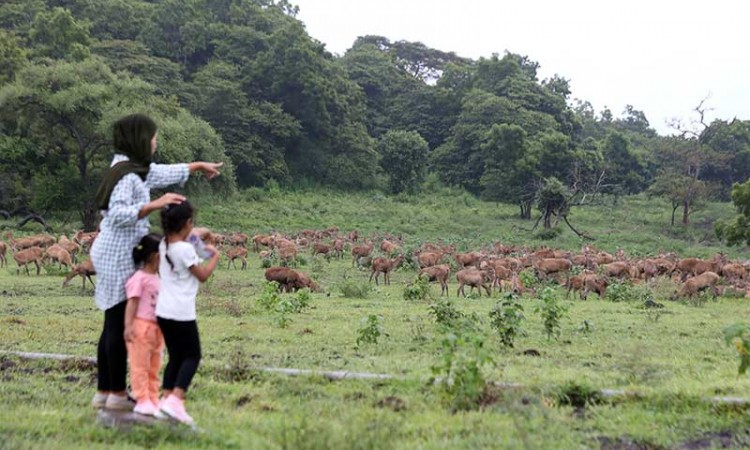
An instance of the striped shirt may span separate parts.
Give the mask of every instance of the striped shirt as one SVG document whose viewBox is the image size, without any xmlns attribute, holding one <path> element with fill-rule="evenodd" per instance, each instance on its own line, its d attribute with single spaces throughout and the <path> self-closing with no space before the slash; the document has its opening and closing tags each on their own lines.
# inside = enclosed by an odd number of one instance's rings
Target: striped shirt
<svg viewBox="0 0 750 450">
<path fill-rule="evenodd" d="M 109 203 L 109 209 L 101 211 L 102 219 L 99 233 L 91 249 L 91 259 L 97 274 L 97 282 L 95 290 L 95 302 L 99 309 L 106 310 L 126 300 L 125 284 L 135 271 L 132 250 L 149 231 L 148 216 L 138 220 L 139 211 L 150 201 L 150 189 L 166 187 L 173 184 L 184 184 L 189 176 L 188 164 L 152 164 L 145 182 L 136 174 L 128 174 L 119 180 L 112 193 Z M 118 162 L 128 160 L 127 156 L 116 154 L 113 159 L 112 166 Z"/>
</svg>

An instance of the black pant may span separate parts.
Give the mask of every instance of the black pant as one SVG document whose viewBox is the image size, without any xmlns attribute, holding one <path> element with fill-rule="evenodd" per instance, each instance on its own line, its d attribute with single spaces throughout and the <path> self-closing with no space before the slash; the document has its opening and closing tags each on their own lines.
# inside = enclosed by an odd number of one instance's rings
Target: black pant
<svg viewBox="0 0 750 450">
<path fill-rule="evenodd" d="M 127 351 L 124 336 L 125 313 L 127 302 L 125 301 L 104 311 L 104 327 L 99 341 L 97 350 L 98 384 L 98 391 L 124 391 L 126 387 Z"/>
<path fill-rule="evenodd" d="M 169 360 L 164 372 L 162 387 L 166 390 L 171 390 L 176 387 L 187 391 L 192 379 L 196 372 L 201 358 L 201 349 L 197 325 L 197 321 L 177 321 L 156 317 L 164 337 L 169 356 Z"/>
</svg>

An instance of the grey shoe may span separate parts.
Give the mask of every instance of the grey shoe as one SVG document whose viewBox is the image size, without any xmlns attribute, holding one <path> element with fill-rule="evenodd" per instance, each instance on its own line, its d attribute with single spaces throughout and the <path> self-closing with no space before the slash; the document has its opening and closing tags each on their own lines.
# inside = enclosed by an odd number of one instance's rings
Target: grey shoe
<svg viewBox="0 0 750 450">
<path fill-rule="evenodd" d="M 110 394 L 105 394 L 98 392 L 97 392 L 92 399 L 91 404 L 93 408 L 98 409 L 104 408 L 108 399 L 109 395 Z"/>
<path fill-rule="evenodd" d="M 112 410 L 125 411 L 132 411 L 135 406 L 135 402 L 134 402 L 126 396 L 121 396 L 110 394 L 107 399 L 104 408 Z"/>
</svg>

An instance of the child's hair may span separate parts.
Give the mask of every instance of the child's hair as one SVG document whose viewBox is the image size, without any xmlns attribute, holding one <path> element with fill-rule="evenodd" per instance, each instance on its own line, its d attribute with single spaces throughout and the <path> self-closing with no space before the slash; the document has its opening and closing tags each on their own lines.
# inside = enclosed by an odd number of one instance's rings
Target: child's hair
<svg viewBox="0 0 750 450">
<path fill-rule="evenodd" d="M 161 235 L 157 233 L 150 233 L 142 238 L 137 246 L 132 250 L 132 255 L 134 262 L 137 267 L 148 261 L 151 255 L 159 251 L 159 245 L 162 239 Z"/>
<path fill-rule="evenodd" d="M 194 217 L 195 211 L 194 207 L 186 200 L 181 203 L 169 205 L 165 206 L 161 211 L 161 222 L 163 231 L 166 236 L 177 233 L 184 228 L 189 220 Z M 174 266 L 166 251 L 165 253 L 166 260 L 174 271 Z M 169 242 L 165 238 L 165 244 L 167 250 L 168 248 Z"/>
</svg>

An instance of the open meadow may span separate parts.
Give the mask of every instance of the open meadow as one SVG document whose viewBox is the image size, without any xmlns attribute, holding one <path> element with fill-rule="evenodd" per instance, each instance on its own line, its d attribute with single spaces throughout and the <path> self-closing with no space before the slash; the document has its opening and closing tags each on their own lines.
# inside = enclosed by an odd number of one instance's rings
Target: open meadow
<svg viewBox="0 0 750 450">
<path fill-rule="evenodd" d="M 201 429 L 197 432 L 166 424 L 123 431 L 100 427 L 89 404 L 95 388 L 95 367 L 85 361 L 28 360 L 7 354 L 0 355 L 0 448 L 145 448 L 376 449 L 384 448 L 617 449 L 668 449 L 745 448 L 750 444 L 746 405 L 716 401 L 720 397 L 750 398 L 750 376 L 738 376 L 739 352 L 725 342 L 723 330 L 732 324 L 750 322 L 750 300 L 738 295 L 670 300 L 679 284 L 664 277 L 643 284 L 613 283 L 603 299 L 592 293 L 584 302 L 554 281 L 538 281 L 527 270 L 523 279 L 537 290 L 519 297 L 502 294 L 456 297 L 455 268 L 449 281 L 450 302 L 445 301 L 435 283 L 425 293 L 415 279 L 418 270 L 409 261 L 391 274 L 391 285 L 369 283 L 370 270 L 354 268 L 348 250 L 343 259 L 312 257 L 310 250 L 300 250 L 297 268 L 318 281 L 324 293 L 276 293 L 266 284 L 262 259 L 250 250 L 247 270 L 228 268 L 226 258 L 198 296 L 198 319 L 204 356 L 189 397 L 188 408 Z M 708 258 L 720 251 L 733 259 L 746 260 L 747 248 L 727 248 L 714 238 L 713 220 L 733 216 L 730 204 L 709 204 L 694 213 L 692 228 L 669 227 L 671 209 L 666 203 L 637 196 L 602 205 L 575 208 L 570 217 L 575 227 L 596 239 L 584 242 L 565 226 L 557 237 L 542 241 L 530 223 L 519 220 L 513 207 L 484 202 L 449 188 L 422 197 L 249 189 L 229 200 L 197 199 L 197 224 L 219 232 L 290 233 L 338 226 L 342 234 L 354 230 L 378 244 L 384 234 L 403 238 L 402 247 L 409 252 L 425 242 L 452 244 L 459 251 L 478 250 L 495 242 L 578 251 L 585 243 L 614 254 L 619 247 L 630 257 L 653 255 L 661 251 Z M 102 315 L 94 306 L 90 284 L 82 292 L 79 278 L 62 288 L 63 271 L 46 265 L 40 276 L 17 275 L 13 259 L 0 273 L 0 350 L 94 356 Z M 285 376 L 262 368 L 289 368 L 391 375 L 390 379 L 329 379 L 320 375 Z M 517 311 L 513 337 L 498 331 L 498 311 L 505 313 Z M 55 233 L 72 232 L 76 225 L 57 221 Z M 558 315 L 550 318 L 550 304 Z"/>
</svg>

